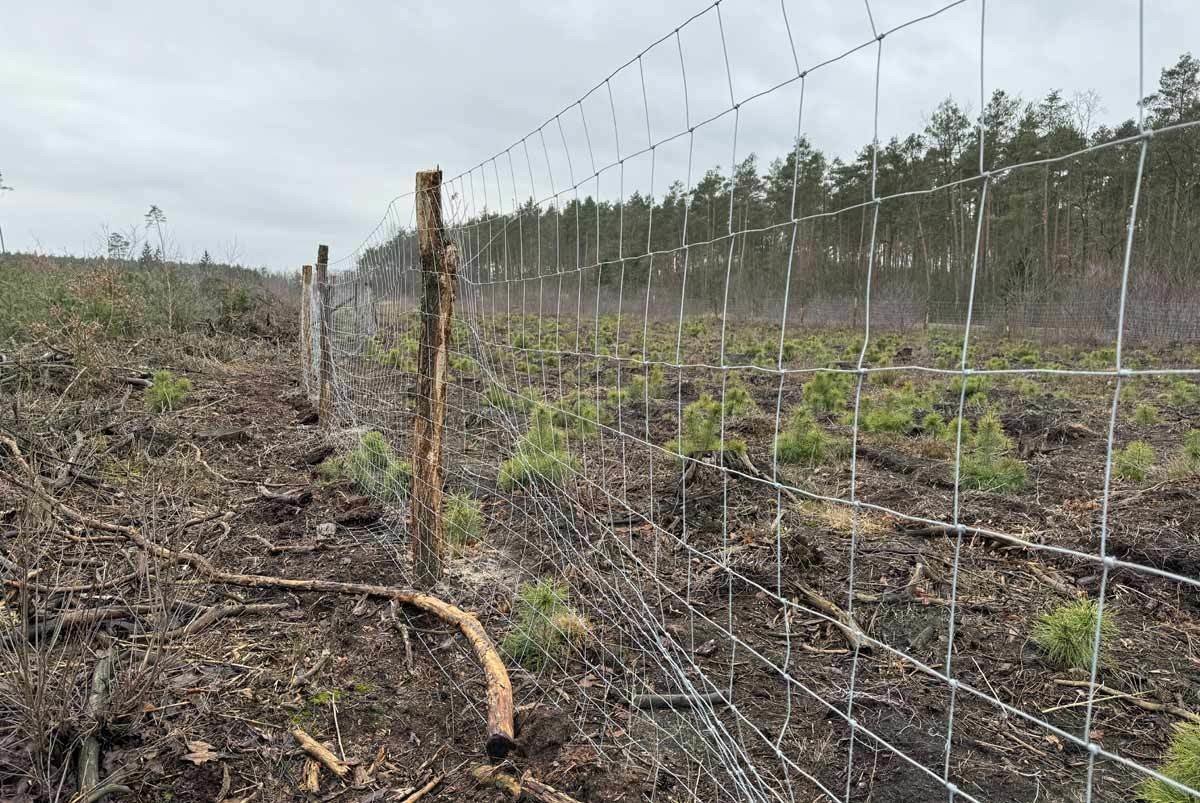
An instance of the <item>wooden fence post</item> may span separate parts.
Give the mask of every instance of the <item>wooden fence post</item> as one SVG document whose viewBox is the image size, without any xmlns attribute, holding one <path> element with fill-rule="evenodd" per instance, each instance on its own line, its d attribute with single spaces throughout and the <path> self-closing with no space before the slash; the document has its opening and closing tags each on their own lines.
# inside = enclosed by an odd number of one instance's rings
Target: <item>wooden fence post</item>
<svg viewBox="0 0 1200 803">
<path fill-rule="evenodd" d="M 442 214 L 441 184 L 442 172 L 438 169 L 418 172 L 416 176 L 416 207 L 419 248 L 422 272 L 421 325 L 414 430 L 412 510 L 413 524 L 412 554 L 414 578 L 419 587 L 428 587 L 441 578 L 444 533 L 442 520 L 443 474 L 441 463 L 449 347 L 456 276 L 459 258 L 457 247 L 446 239 Z"/>
<path fill-rule="evenodd" d="M 331 339 L 331 315 L 330 292 L 327 269 L 328 265 L 328 246 L 321 244 L 318 248 L 316 271 L 316 286 L 319 309 L 319 394 L 318 411 L 320 426 L 327 430 L 331 424 L 330 417 L 331 409 L 330 386 L 332 370 Z"/>
<path fill-rule="evenodd" d="M 312 304 L 312 265 L 303 265 L 301 276 L 300 341 L 302 377 L 303 386 L 306 394 L 311 394 L 312 378 L 312 347 L 313 349 L 311 326 Z"/>
</svg>

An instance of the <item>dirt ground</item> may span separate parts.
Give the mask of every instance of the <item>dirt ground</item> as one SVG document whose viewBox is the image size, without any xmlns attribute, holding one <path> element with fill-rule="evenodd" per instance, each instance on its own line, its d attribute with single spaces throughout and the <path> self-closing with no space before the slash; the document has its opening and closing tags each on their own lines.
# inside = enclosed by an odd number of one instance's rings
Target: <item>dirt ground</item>
<svg viewBox="0 0 1200 803">
<path fill-rule="evenodd" d="M 101 773 L 130 788 L 124 800 L 400 800 L 436 780 L 426 800 L 501 800 L 497 790 L 480 788 L 469 772 L 483 757 L 485 685 L 477 662 L 458 630 L 433 616 L 369 599 L 213 587 L 184 568 L 149 561 L 124 545 L 39 510 L 25 510 L 26 493 L 6 462 L 0 497 L 7 558 L 44 584 L 24 591 L 10 583 L 3 610 L 13 621 L 50 629 L 32 635 L 42 660 L 9 642 L 3 696 L 16 715 L 0 741 L 0 800 L 53 799 L 51 783 L 74 784 L 73 747 L 87 733 L 98 734 L 102 749 Z M 143 526 L 154 541 L 174 549 L 194 550 L 225 570 L 406 586 L 388 530 L 403 525 L 345 483 L 315 483 L 313 466 L 332 451 L 298 387 L 294 356 L 288 350 L 258 349 L 227 361 L 183 358 L 172 367 L 193 384 L 187 405 L 174 412 L 147 415 L 138 388 L 99 383 L 103 401 L 53 412 L 57 433 L 30 431 L 31 416 L 45 425 L 44 406 L 22 411 L 5 423 L 45 479 L 60 476 L 55 434 L 81 431 L 86 439 L 57 498 L 96 519 Z M 625 799 L 623 769 L 599 764 L 595 754 L 569 742 L 561 710 L 526 701 L 517 714 L 520 751 L 513 760 L 548 784 L 579 778 L 597 799 Z M 291 732 L 297 726 L 326 744 L 354 768 L 346 785 L 322 769 L 318 789 L 305 789 L 305 759 Z M 117 657 L 111 704 L 98 716 L 87 714 L 81 698 L 97 656 L 109 650 Z M 66 612 L 101 606 L 120 609 L 100 623 L 53 626 Z M 248 605 L 248 611 L 194 627 L 200 609 Z M 56 700 L 26 699 L 17 680 L 30 673 Z M 34 374 L 32 399 L 54 398 L 63 383 Z M 441 589 L 459 604 L 470 609 L 473 589 Z M 27 738 L 35 731 L 49 736 L 44 751 Z M 290 502 L 268 498 L 291 490 L 302 491 Z M 38 779 L 41 768 L 52 768 L 62 775 Z M 521 675 L 513 674 L 517 697 L 524 691 Z"/>
<path fill-rule="evenodd" d="M 692 781 L 722 763 L 710 744 L 740 744 L 764 787 L 794 786 L 798 799 L 819 799 L 817 782 L 841 791 L 851 744 L 853 800 L 944 800 L 941 774 L 953 706 L 949 775 L 965 792 L 992 801 L 1080 800 L 1088 753 L 1021 714 L 1025 712 L 1073 734 L 1083 727 L 1086 675 L 1052 668 L 1029 642 L 1030 622 L 1057 604 L 1097 592 L 1097 563 L 973 535 L 963 539 L 913 526 L 907 517 L 946 521 L 952 513 L 952 458 L 908 438 L 866 435 L 856 470 L 861 514 L 807 499 L 782 507 L 773 486 L 701 464 L 687 487 L 686 541 L 672 512 L 680 472 L 675 458 L 627 434 L 660 444 L 674 435 L 679 407 L 721 386 L 709 371 L 671 377 L 669 395 L 649 405 L 626 403 L 580 455 L 584 472 L 571 496 L 497 489 L 495 469 L 513 445 L 512 422 L 487 406 L 483 375 L 462 376 L 450 393 L 449 483 L 481 498 L 487 526 L 478 543 L 458 551 L 437 594 L 476 614 L 498 641 L 510 626 L 513 589 L 530 578 L 563 575 L 593 628 L 594 643 L 538 672 L 512 665 L 518 744 L 510 765 L 585 801 L 735 799 L 730 780 Z M 89 734 L 99 738 L 104 775 L 130 788 L 121 800 L 402 800 L 432 783 L 423 800 L 501 800 L 472 777 L 486 739 L 484 678 L 464 638 L 437 617 L 367 598 L 218 586 L 29 500 L 11 462 L 0 462 L 0 518 L 7 559 L 25 574 L 7 587 L 3 699 L 12 724 L 0 730 L 0 799 L 53 799 L 53 788 L 75 788 L 75 747 Z M 301 390 L 291 345 L 204 343 L 191 348 L 137 343 L 87 390 L 67 385 L 73 372 L 32 369 L 2 422 L 60 501 L 98 520 L 139 527 L 158 544 L 197 552 L 225 571 L 406 585 L 405 513 L 362 496 L 349 482 L 319 480 L 315 467 L 354 435 L 326 436 Z M 990 390 L 1031 474 L 1022 493 L 964 492 L 961 521 L 1050 545 L 1094 553 L 1107 419 L 1106 381 L 1082 376 L 1062 396 L 1049 387 L 1029 398 L 1000 385 Z M 1090 737 L 1115 754 L 1155 767 L 1181 711 L 1200 709 L 1200 605 L 1192 587 L 1118 568 L 1108 576 L 1106 597 L 1120 628 L 1107 648 L 1102 682 L 1158 709 L 1099 694 Z M 1198 574 L 1197 479 L 1157 477 L 1146 483 L 1117 483 L 1112 498 L 1111 555 L 1189 576 Z M 614 692 L 676 692 L 678 678 L 654 656 L 681 655 L 699 688 L 730 686 L 736 707 L 712 723 L 703 712 L 633 712 Z M 729 422 L 756 467 L 769 472 L 777 398 L 786 410 L 801 399 L 801 382 L 745 372 L 758 411 Z M 146 367 L 170 367 L 193 383 L 187 404 L 161 415 L 146 413 L 141 388 L 120 379 Z M 857 622 L 885 647 L 854 652 L 827 618 L 799 615 L 806 589 L 842 605 L 852 581 Z M 841 498 L 849 492 L 849 462 L 836 460 L 816 468 L 781 467 L 787 484 Z M 1012 707 L 948 687 L 915 664 L 944 668 L 952 574 L 957 561 L 954 677 Z M 1166 452 L 1194 424 L 1196 411 L 1162 405 L 1161 421 L 1134 434 Z M 1095 767 L 1096 800 L 1132 800 L 1139 775 L 1103 759 Z M 345 781 L 311 769 L 292 732 L 297 727 L 321 741 L 352 768 Z M 508 387 L 549 386 L 587 370 L 571 364 L 508 371 L 496 360 Z M 85 699 L 98 655 L 116 656 L 111 701 L 97 714 Z M 846 708 L 852 676 L 857 736 L 827 706 Z M 578 385 L 605 389 L 617 381 L 605 366 Z M 70 623 L 69 611 L 110 610 L 102 620 Z M 647 631 L 625 605 L 655 613 L 656 629 Z M 785 612 L 771 600 L 776 591 L 797 603 Z M 780 749 L 813 777 L 775 758 Z M 693 352 L 701 362 L 712 336 Z"/>
</svg>

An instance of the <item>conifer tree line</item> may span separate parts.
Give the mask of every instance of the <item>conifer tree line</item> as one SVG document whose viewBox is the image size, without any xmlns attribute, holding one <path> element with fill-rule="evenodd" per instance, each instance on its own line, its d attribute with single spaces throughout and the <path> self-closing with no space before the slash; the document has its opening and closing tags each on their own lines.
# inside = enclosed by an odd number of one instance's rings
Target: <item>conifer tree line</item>
<svg viewBox="0 0 1200 803">
<path fill-rule="evenodd" d="M 731 170 L 709 169 L 689 188 L 675 180 L 659 198 L 633 193 L 622 202 L 588 196 L 554 205 L 527 200 L 515 214 L 481 213 L 457 232 L 473 280 L 486 283 L 485 294 L 505 281 L 541 276 L 540 297 L 561 292 L 612 313 L 619 297 L 629 310 L 641 310 L 649 283 L 652 313 L 678 312 L 682 292 L 688 313 L 721 313 L 728 272 L 730 313 L 777 318 L 790 265 L 790 320 L 860 325 L 869 264 L 873 323 L 885 325 L 963 320 L 979 240 L 975 301 L 980 319 L 1005 318 L 1006 325 L 1089 324 L 1110 330 L 1115 315 L 1141 147 L 1134 118 L 1112 126 L 1099 123 L 1100 98 L 1090 91 L 1068 98 L 1058 90 L 1033 103 L 996 89 L 982 111 L 985 166 L 991 173 L 981 209 L 980 128 L 952 98 L 941 102 L 921 131 L 880 143 L 877 161 L 878 210 L 871 200 L 873 148 L 864 144 L 851 159 L 830 158 L 801 137 L 791 151 L 768 162 L 751 153 Z M 1150 140 L 1143 173 L 1131 254 L 1130 323 L 1200 338 L 1200 244 L 1200 126 L 1185 125 L 1200 119 L 1200 61 L 1188 53 L 1161 73 L 1158 89 L 1142 102 L 1147 127 L 1161 131 Z M 363 252 L 358 263 L 363 280 L 384 287 L 372 274 L 396 262 L 395 253 L 416 253 L 410 230 Z"/>
</svg>

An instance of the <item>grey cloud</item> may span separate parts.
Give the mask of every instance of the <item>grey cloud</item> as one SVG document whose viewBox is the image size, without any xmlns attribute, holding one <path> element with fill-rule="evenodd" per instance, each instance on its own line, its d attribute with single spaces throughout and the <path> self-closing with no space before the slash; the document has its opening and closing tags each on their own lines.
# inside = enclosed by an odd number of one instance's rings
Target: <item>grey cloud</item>
<svg viewBox="0 0 1200 803">
<path fill-rule="evenodd" d="M 0 198 L 0 217 L 10 249 L 95 250 L 100 227 L 136 224 L 152 202 L 166 209 L 175 239 L 188 256 L 239 239 L 245 261 L 283 269 L 309 261 L 318 238 L 342 253 L 362 241 L 393 196 L 410 189 L 414 171 L 438 163 L 452 176 L 516 142 L 653 41 L 703 7 L 693 2 L 642 3 L 631 0 L 537 4 L 496 3 L 288 2 L 268 0 L 252 3 L 10 3 L 4 12 L 5 45 L 0 53 L 0 170 L 17 191 Z M 990 1 L 987 6 L 985 92 L 1000 87 L 1033 99 L 1053 88 L 1099 91 L 1108 123 L 1134 115 L 1137 95 L 1137 4 L 1135 0 Z M 980 0 L 970 0 L 883 40 L 880 69 L 880 136 L 910 132 L 949 93 L 977 111 Z M 516 187 L 489 187 L 492 208 L 532 191 L 543 197 L 567 184 L 567 154 L 579 178 L 616 157 L 618 137 L 623 156 L 647 142 L 640 84 L 632 68 L 613 77 L 616 137 L 606 91 L 583 103 L 593 154 L 576 109 L 563 118 L 567 145 L 530 140 L 532 163 L 513 150 Z M 805 83 L 804 131 L 819 147 L 847 157 L 870 140 L 873 121 L 875 45 L 813 73 Z M 786 80 L 796 70 L 779 2 L 727 0 L 719 7 L 737 100 Z M 732 119 L 723 119 L 696 133 L 693 175 L 756 150 L 764 162 L 784 150 L 795 132 L 799 85 L 794 83 L 739 110 L 737 154 L 732 152 Z M 864 4 L 836 0 L 785 2 L 801 68 L 836 56 L 872 36 Z M 692 123 L 729 106 L 729 85 L 716 17 L 710 13 L 682 33 Z M 1186 0 L 1146 4 L 1146 91 L 1156 84 L 1159 71 L 1198 40 L 1200 9 Z M 654 139 L 685 127 L 678 52 L 670 41 L 642 59 Z M 885 30 L 945 5 L 930 0 L 874 1 L 875 27 Z M 687 151 L 678 140 L 656 154 L 656 192 L 686 173 Z M 625 191 L 649 189 L 648 164 L 629 163 Z M 600 192 L 615 195 L 617 178 L 606 173 Z"/>
</svg>

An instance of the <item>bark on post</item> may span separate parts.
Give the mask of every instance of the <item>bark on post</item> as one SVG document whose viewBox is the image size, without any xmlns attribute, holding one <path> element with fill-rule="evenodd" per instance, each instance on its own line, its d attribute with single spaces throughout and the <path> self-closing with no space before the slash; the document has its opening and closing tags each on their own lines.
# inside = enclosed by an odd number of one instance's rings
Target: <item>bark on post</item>
<svg viewBox="0 0 1200 803">
<path fill-rule="evenodd" d="M 422 270 L 421 327 L 414 432 L 412 512 L 413 522 L 412 556 L 415 581 L 419 587 L 429 587 L 441 578 L 443 549 L 442 492 L 443 475 L 441 463 L 449 344 L 458 259 L 458 250 L 445 236 L 442 209 L 440 170 L 418 171 L 416 178 L 416 204 L 419 248 Z"/>
<path fill-rule="evenodd" d="M 312 303 L 312 265 L 303 265 L 301 276 L 300 341 L 302 368 L 302 377 L 305 392 L 311 394 L 312 378 L 312 338 L 311 325 Z"/>
<path fill-rule="evenodd" d="M 331 339 L 331 316 L 330 293 L 327 270 L 328 264 L 328 245 L 318 245 L 318 252 L 316 270 L 316 285 L 319 308 L 319 330 L 318 334 L 319 358 L 319 397 L 318 410 L 320 426 L 325 430 L 331 426 L 330 417 L 331 409 L 330 386 L 332 370 Z"/>
</svg>

